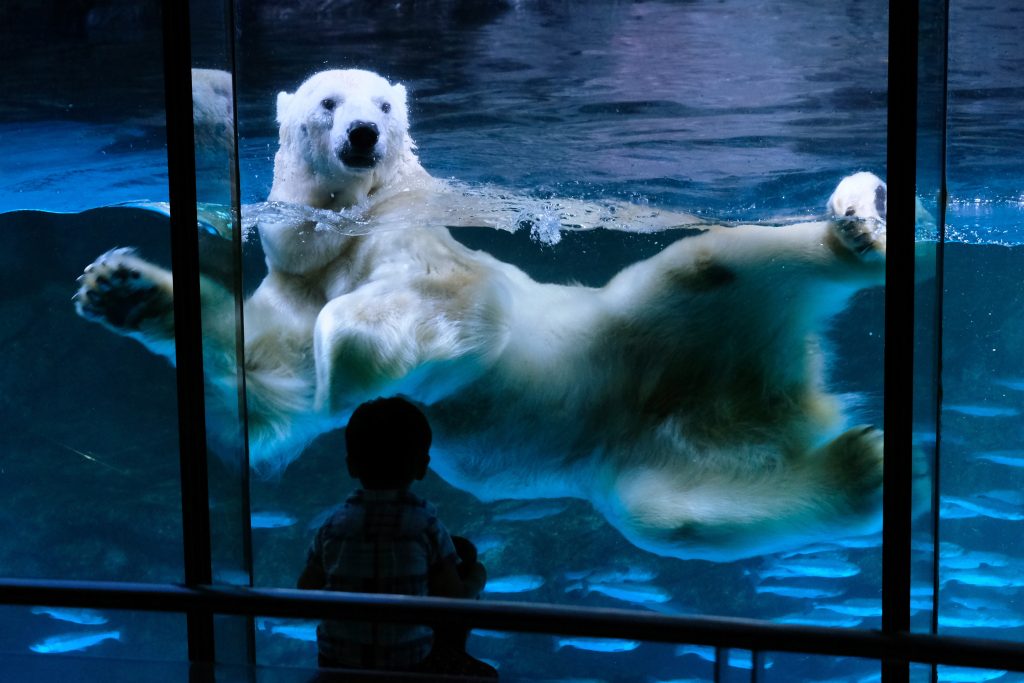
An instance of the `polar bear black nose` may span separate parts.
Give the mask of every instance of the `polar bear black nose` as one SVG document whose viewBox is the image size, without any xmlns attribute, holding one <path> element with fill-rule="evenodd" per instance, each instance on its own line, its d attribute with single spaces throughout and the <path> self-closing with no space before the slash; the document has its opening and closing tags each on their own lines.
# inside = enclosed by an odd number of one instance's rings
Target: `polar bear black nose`
<svg viewBox="0 0 1024 683">
<path fill-rule="evenodd" d="M 376 144 L 379 138 L 379 131 L 375 123 L 370 122 L 356 121 L 351 124 L 348 130 L 348 139 L 353 148 L 357 150 L 368 150 L 373 148 Z"/>
</svg>

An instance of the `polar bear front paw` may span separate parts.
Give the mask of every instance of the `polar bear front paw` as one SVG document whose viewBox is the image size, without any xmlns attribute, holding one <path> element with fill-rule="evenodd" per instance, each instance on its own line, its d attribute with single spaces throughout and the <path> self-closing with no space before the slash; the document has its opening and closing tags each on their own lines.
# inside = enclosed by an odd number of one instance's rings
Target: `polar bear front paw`
<svg viewBox="0 0 1024 683">
<path fill-rule="evenodd" d="M 142 333 L 173 336 L 173 292 L 170 274 L 138 257 L 132 248 L 116 248 L 105 253 L 87 267 L 78 279 L 80 286 L 73 299 L 77 313 L 84 318 L 101 323 L 123 334 Z"/>
<path fill-rule="evenodd" d="M 833 234 L 841 247 L 862 259 L 870 259 L 876 256 L 884 256 L 886 246 L 886 235 L 884 225 L 870 219 L 850 218 L 843 217 L 834 219 L 831 224 Z"/>
<path fill-rule="evenodd" d="M 870 172 L 860 172 L 844 178 L 839 184 L 828 201 L 827 208 L 834 236 L 842 247 L 861 258 L 868 258 L 873 255 L 885 255 L 887 192 L 885 182 Z"/>
</svg>

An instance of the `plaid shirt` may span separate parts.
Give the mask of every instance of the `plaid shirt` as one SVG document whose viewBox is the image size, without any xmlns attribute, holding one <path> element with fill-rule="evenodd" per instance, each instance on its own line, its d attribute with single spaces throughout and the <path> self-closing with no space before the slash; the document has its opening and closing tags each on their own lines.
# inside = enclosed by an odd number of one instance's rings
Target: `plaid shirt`
<svg viewBox="0 0 1024 683">
<path fill-rule="evenodd" d="M 323 568 L 328 590 L 392 594 L 427 595 L 429 572 L 447 558 L 455 559 L 456 553 L 451 537 L 439 519 L 434 505 L 406 491 L 396 490 L 357 490 L 318 531 L 309 550 L 307 561 Z M 388 623 L 322 621 L 317 630 L 319 652 L 321 656 L 344 665 L 364 668 L 407 669 L 422 661 L 431 650 L 432 632 L 428 626 Z"/>
</svg>

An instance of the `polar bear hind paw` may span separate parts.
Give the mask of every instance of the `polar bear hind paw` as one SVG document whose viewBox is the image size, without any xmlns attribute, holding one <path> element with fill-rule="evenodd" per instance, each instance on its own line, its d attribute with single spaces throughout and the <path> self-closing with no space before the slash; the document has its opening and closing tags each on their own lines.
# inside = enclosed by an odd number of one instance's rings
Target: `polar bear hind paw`
<svg viewBox="0 0 1024 683">
<path fill-rule="evenodd" d="M 135 250 L 128 248 L 116 248 L 105 253 L 87 267 L 78 280 L 80 286 L 73 298 L 77 313 L 88 320 L 99 322 L 121 333 L 130 333 L 143 331 L 154 324 L 165 327 L 169 324 L 173 336 L 173 302 L 170 276 L 160 269 L 149 264 L 135 255 Z"/>
<path fill-rule="evenodd" d="M 828 488 L 844 494 L 844 505 L 854 514 L 871 512 L 879 506 L 883 479 L 883 432 L 875 427 L 862 425 L 846 431 L 824 447 L 821 453 L 828 480 Z"/>
</svg>

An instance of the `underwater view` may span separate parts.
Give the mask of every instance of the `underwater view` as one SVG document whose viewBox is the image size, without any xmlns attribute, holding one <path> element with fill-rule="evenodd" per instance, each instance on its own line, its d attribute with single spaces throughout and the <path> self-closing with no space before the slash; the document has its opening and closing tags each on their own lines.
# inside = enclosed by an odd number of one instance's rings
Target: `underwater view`
<svg viewBox="0 0 1024 683">
<path fill-rule="evenodd" d="M 410 220 L 431 231 L 449 229 L 457 244 L 514 267 L 576 306 L 624 270 L 678 243 L 709 244 L 709 224 L 783 231 L 824 221 L 830 196 L 843 178 L 864 170 L 886 178 L 887 4 L 878 0 L 838 3 L 503 0 L 376 3 L 236 2 L 234 100 L 214 100 L 237 112 L 239 225 L 230 220 L 232 180 L 228 158 L 197 152 L 204 287 L 253 291 L 284 259 L 266 226 L 307 221 L 309 242 L 331 235 L 396 235 Z M 176 374 L 154 336 L 131 338 L 108 317 L 75 314 L 93 304 L 76 279 L 99 258 L 140 258 L 158 274 L 171 269 L 159 5 L 95 1 L 58 15 L 15 2 L 0 13 L 13 26 L 48 26 L 48 31 L 13 31 L 0 51 L 12 66 L 0 77 L 18 97 L 0 102 L 0 230 L 6 241 L 0 276 L 4 368 L 0 376 L 0 576 L 177 584 L 183 577 Z M 542 368 L 501 394 L 478 390 L 528 367 L 520 358 L 510 372 L 432 359 L 441 378 L 392 384 L 389 392 L 416 395 L 448 382 L 468 392 L 465 401 L 422 400 L 435 427 L 434 469 L 411 490 L 435 504 L 447 529 L 474 542 L 489 578 L 481 599 L 765 619 L 780 623 L 868 629 L 881 628 L 881 534 L 870 513 L 803 538 L 788 501 L 777 498 L 779 522 L 721 538 L 649 533 L 630 494 L 645 478 L 620 479 L 565 456 L 557 469 L 537 460 L 596 433 L 622 429 L 621 459 L 635 464 L 659 444 L 629 408 L 640 381 L 593 381 L 631 352 L 653 367 L 669 367 L 656 327 L 645 330 L 640 350 L 612 343 L 626 328 L 608 327 L 591 335 L 608 351 Z M 1024 640 L 1024 287 L 1024 122 L 1023 7 L 951 0 L 945 162 L 948 198 L 941 212 L 932 188 L 921 188 L 918 275 L 920 353 L 935 354 L 942 374 L 939 411 L 922 377 L 913 455 L 920 480 L 911 605 L 914 630 L 992 639 Z M 314 534 L 357 486 L 345 469 L 344 419 L 314 424 L 305 412 L 264 430 L 260 381 L 252 374 L 248 399 L 250 469 L 244 469 L 238 405 L 207 395 L 227 427 L 210 438 L 210 503 L 216 583 L 294 588 Z M 303 81 L 331 68 L 369 70 L 408 93 L 408 132 L 426 177 L 397 189 L 414 199 L 387 219 L 366 208 L 323 208 L 292 198 L 276 153 Z M 467 649 L 509 681 L 713 681 L 714 647 L 474 630 Z M 49 660 L 54 679 L 93 659 L 181 661 L 187 658 L 183 615 L 84 609 L 2 607 L 0 652 Z M 865 275 L 820 326 L 825 389 L 841 408 L 844 427 L 883 425 L 884 287 Z M 796 681 L 880 681 L 878 661 L 734 650 L 723 654 L 723 680 Z M 306 680 L 316 664 L 316 622 L 256 616 L 256 655 L 260 681 Z M 219 21 L 194 12 L 193 61 L 215 90 L 226 63 Z M 766 279 L 756 301 L 733 300 L 700 322 L 734 319 L 743 311 L 791 313 L 782 274 Z M 234 350 L 234 308 L 203 309 L 207 343 Z M 757 486 L 730 490 L 708 505 L 724 518 L 755 515 Z M 1024 673 L 939 667 L 938 681 L 1024 681 Z M 537 297 L 524 318 L 538 329 L 561 313 L 562 299 Z M 753 325 L 722 325 L 720 345 L 742 357 Z M 587 412 L 595 385 L 622 407 L 595 416 Z M 309 101 L 341 115 L 353 102 L 318 95 Z M 931 530 L 928 487 L 938 482 L 939 526 Z M 694 288 L 719 286 L 736 275 L 714 270 Z M 945 233 L 936 272 L 934 224 L 945 217 Z M 241 274 L 234 271 L 230 243 L 241 231 Z M 169 668 L 144 680 L 179 680 L 182 672 Z M 879 222 L 863 218 L 884 241 L 884 193 Z M 197 145 L 222 144 L 204 136 L 197 109 Z M 539 387 L 573 383 L 552 399 Z M 932 582 L 934 548 L 939 548 L 937 596 Z M 929 667 L 915 667 L 913 680 L 932 680 Z M 670 402 L 695 391 L 682 382 Z M 17 663 L 0 664 L 17 681 Z"/>
</svg>

